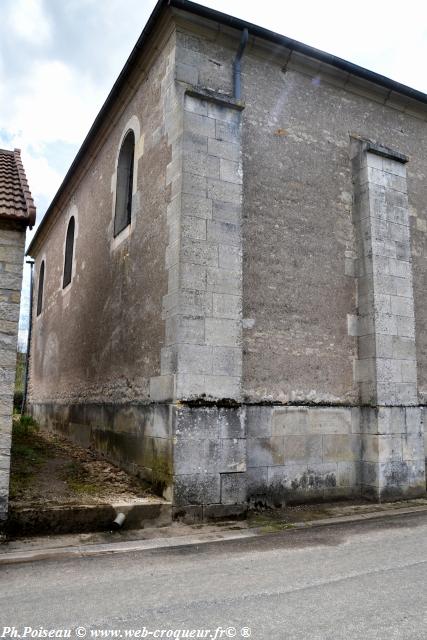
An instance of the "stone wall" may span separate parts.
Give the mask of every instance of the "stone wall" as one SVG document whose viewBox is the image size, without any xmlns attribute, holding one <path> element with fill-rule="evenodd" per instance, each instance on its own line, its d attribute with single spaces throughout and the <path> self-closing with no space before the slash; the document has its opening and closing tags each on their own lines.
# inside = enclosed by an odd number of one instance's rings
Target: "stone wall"
<svg viewBox="0 0 427 640">
<path fill-rule="evenodd" d="M 184 92 L 182 132 L 178 157 L 173 159 L 168 169 L 169 180 L 175 185 L 175 193 L 168 209 L 170 236 L 167 257 L 169 273 L 169 288 L 163 302 L 166 325 L 166 344 L 161 353 L 161 379 L 155 382 L 159 385 L 170 380 L 166 399 L 189 400 L 203 396 L 207 400 L 229 399 L 240 400 L 242 359 L 241 342 L 242 291 L 241 232 L 242 181 L 240 135 L 241 107 L 230 100 L 220 96 L 198 95 L 194 91 L 190 94 Z"/>
<path fill-rule="evenodd" d="M 362 481 L 362 492 L 377 498 L 424 494 L 426 485 L 423 426 L 417 392 L 417 372 L 411 254 L 406 171 L 408 158 L 389 149 L 366 141 L 353 139 L 351 151 L 355 186 L 354 220 L 357 238 L 358 315 L 356 319 L 355 333 L 358 337 L 358 358 L 355 363 L 355 374 L 360 386 L 360 403 L 378 408 L 364 410 L 362 437 L 363 450 Z"/>
<path fill-rule="evenodd" d="M 49 229 L 34 249 L 35 267 L 35 297 L 33 311 L 33 332 L 29 400 L 34 405 L 60 405 L 110 403 L 121 404 L 150 401 L 150 378 L 160 375 L 160 354 L 165 338 L 165 326 L 162 317 L 162 299 L 167 292 L 168 276 L 165 264 L 165 253 L 168 239 L 167 208 L 172 190 L 166 183 L 166 168 L 172 156 L 165 97 L 174 79 L 174 38 L 171 34 L 148 71 L 135 69 L 134 88 L 127 87 L 118 104 L 118 112 L 108 120 L 109 134 L 98 145 L 79 178 L 63 199 L 56 216 L 52 216 Z M 115 238 L 113 231 L 117 161 L 122 138 L 131 127 L 136 134 L 131 225 Z M 72 283 L 63 290 L 64 242 L 70 215 L 75 216 L 76 226 Z M 41 261 L 45 260 L 44 300 L 42 313 L 35 313 Z"/>
<path fill-rule="evenodd" d="M 29 400 L 32 412 L 43 428 L 59 431 L 81 444 L 94 447 L 109 460 L 152 482 L 166 496 L 170 494 L 171 458 L 172 445 L 168 406 L 151 404 L 153 386 L 150 381 L 160 376 L 161 350 L 165 343 L 165 321 L 162 317 L 162 301 L 168 290 L 166 255 L 168 239 L 168 206 L 173 188 L 167 181 L 167 167 L 170 162 L 175 135 L 175 36 L 167 23 L 148 66 L 136 65 L 130 82 L 123 91 L 107 121 L 108 135 L 100 136 L 57 210 L 33 251 L 35 262 L 35 288 L 30 369 Z M 122 141 L 130 128 L 135 134 L 134 172 L 131 225 L 114 238 L 115 195 L 118 157 Z M 69 218 L 75 216 L 76 226 L 72 282 L 67 288 L 62 287 L 65 237 Z M 45 263 L 43 307 L 41 314 L 35 313 L 41 261 Z"/>
<path fill-rule="evenodd" d="M 427 274 L 423 259 L 426 249 L 427 152 L 418 144 L 425 134 L 426 108 L 386 94 L 382 88 L 354 78 L 341 78 L 338 72 L 282 48 L 250 39 L 244 54 L 242 78 L 244 105 L 241 116 L 241 136 L 243 180 L 242 235 L 243 265 L 243 395 L 246 402 L 310 403 L 351 405 L 359 402 L 359 385 L 354 373 L 354 361 L 357 357 L 358 342 L 347 320 L 357 315 L 357 240 L 353 218 L 353 178 L 350 154 L 350 135 L 379 142 L 407 156 L 408 216 L 413 271 L 415 316 L 419 330 L 416 337 L 420 398 L 424 384 L 425 330 L 424 295 Z M 207 87 L 222 97 L 231 93 L 232 66 L 238 35 L 206 25 L 199 31 L 188 23 L 177 31 L 177 80 L 188 88 Z M 334 105 L 340 105 L 331 122 L 330 115 Z"/>
<path fill-rule="evenodd" d="M 360 413 L 358 408 L 336 408 L 303 406 L 297 407 L 277 407 L 253 406 L 247 408 L 247 470 L 248 496 L 251 504 L 281 506 L 287 503 L 330 499 L 360 495 L 362 454 L 360 432 Z"/>
<path fill-rule="evenodd" d="M 173 455 L 174 461 L 174 476 L 173 499 L 175 517 L 184 517 L 188 520 L 199 520 L 238 515 L 246 511 L 247 484 L 246 467 L 246 431 L 245 408 L 192 407 L 176 407 L 172 413 L 174 441 Z"/>
<path fill-rule="evenodd" d="M 13 402 L 15 379 L 18 326 L 25 238 L 25 231 L 8 226 L 4 222 L 0 222 L 0 522 L 6 518 L 8 501 Z"/>
<path fill-rule="evenodd" d="M 425 493 L 422 405 L 427 377 L 425 322 L 427 160 L 425 108 L 290 51 L 250 38 L 243 60 L 243 103 L 231 98 L 232 64 L 241 34 L 196 19 L 190 22 L 177 12 L 175 33 L 122 113 L 72 198 L 79 215 L 79 245 L 76 251 L 76 283 L 68 299 L 59 291 L 64 220 L 52 228 L 36 258 L 53 262 L 54 282 L 46 285 L 48 304 L 44 317 L 36 321 L 31 393 L 35 412 L 70 432 L 73 418 L 111 459 L 150 478 L 149 453 L 162 446 L 171 469 L 171 494 L 176 514 L 196 519 L 241 513 L 250 505 L 365 495 L 378 499 Z M 111 246 L 106 212 L 113 200 L 106 177 L 114 173 L 114 154 L 127 123 L 135 114 L 141 121 L 141 168 L 134 200 L 136 224 L 123 244 Z M 377 166 L 380 149 L 395 155 Z M 160 415 L 161 431 L 150 429 Z M 402 157 L 410 158 L 403 176 Z"/>
<path fill-rule="evenodd" d="M 348 328 L 347 320 L 357 314 L 357 283 L 353 273 L 358 261 L 355 227 L 353 223 L 353 177 L 350 156 L 350 135 L 373 140 L 407 156 L 408 220 L 412 258 L 419 398 L 422 402 L 427 375 L 426 346 L 426 243 L 427 147 L 419 142 L 426 138 L 426 108 L 388 97 L 378 88 L 330 74 L 331 70 L 299 59 L 297 54 L 275 49 L 268 51 L 250 41 L 242 63 L 245 108 L 242 115 L 243 194 L 243 396 L 247 402 L 313 403 L 353 405 L 359 403 L 359 389 L 353 366 L 358 347 L 357 339 Z M 218 35 L 215 42 L 207 44 L 205 38 L 198 47 L 202 58 L 216 58 L 219 42 L 226 44 L 225 36 Z"/>
<path fill-rule="evenodd" d="M 414 189 L 407 204 L 406 186 L 397 184 L 402 177 L 402 160 L 380 160 L 383 182 L 377 184 L 383 202 L 372 205 L 378 219 L 373 237 L 384 250 L 372 252 L 364 227 L 360 231 L 351 158 L 351 135 L 362 140 L 371 137 L 402 152 L 411 151 L 408 184 L 420 167 L 418 138 L 426 121 L 421 108 L 407 113 L 398 100 L 387 102 L 380 89 L 333 77 L 286 51 L 268 51 L 253 41 L 245 53 L 243 68 L 244 103 L 241 132 L 243 184 L 242 234 L 243 262 L 243 356 L 242 399 L 247 404 L 239 409 L 227 409 L 217 420 L 232 425 L 238 413 L 242 427 L 239 440 L 241 470 L 235 477 L 235 500 L 277 503 L 365 494 L 380 499 L 425 493 L 423 426 L 412 406 L 417 404 L 414 317 L 414 297 L 412 293 L 410 213 L 421 215 L 423 189 Z M 231 66 L 234 50 L 229 33 L 204 31 L 199 37 L 194 29 L 177 33 L 177 62 L 182 82 L 210 88 L 221 97 L 230 90 Z M 203 442 L 202 453 L 211 448 L 209 432 L 215 433 L 215 409 L 194 408 L 189 443 L 180 441 L 176 470 L 180 501 L 191 495 L 200 504 L 204 493 L 216 504 L 222 503 L 222 475 L 228 473 L 221 457 L 199 454 L 208 474 L 180 462 L 194 459 L 195 441 Z M 206 393 L 203 380 L 206 371 L 200 370 L 192 382 L 190 398 L 203 404 Z M 330 121 L 331 104 L 341 104 L 332 127 Z M 399 290 L 382 291 L 387 278 Z M 375 371 L 375 380 L 364 379 L 370 364 Z M 205 365 L 193 349 L 194 366 Z M 369 339 L 375 343 L 374 352 L 367 356 Z M 367 273 L 376 281 L 366 290 Z M 238 279 L 227 277 L 227 287 L 233 287 Z M 379 352 L 389 340 L 389 354 Z M 202 113 L 206 127 L 210 124 L 206 110 Z M 373 335 L 363 329 L 373 322 Z M 206 433 L 203 418 L 212 426 Z M 279 403 L 301 405 L 280 408 Z"/>
<path fill-rule="evenodd" d="M 243 406 L 238 408 L 196 407 L 180 407 L 173 410 L 174 451 L 174 478 L 173 497 L 176 517 L 195 520 L 238 515 L 245 512 L 248 507 L 271 506 L 280 507 L 290 503 L 329 500 L 338 498 L 360 496 L 362 479 L 362 463 L 361 416 L 359 408 Z"/>
</svg>

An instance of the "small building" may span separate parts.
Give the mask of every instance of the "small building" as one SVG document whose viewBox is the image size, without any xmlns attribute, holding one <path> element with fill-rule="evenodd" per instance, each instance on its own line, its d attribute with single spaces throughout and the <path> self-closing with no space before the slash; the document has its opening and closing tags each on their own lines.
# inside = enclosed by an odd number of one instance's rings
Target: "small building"
<svg viewBox="0 0 427 640">
<path fill-rule="evenodd" d="M 18 325 L 19 317 L 26 230 L 29 225 L 30 229 L 35 223 L 36 209 L 28 185 L 22 163 L 19 148 L 12 151 L 0 149 L 0 410 L 0 522 L 6 519 L 8 504 L 10 457 L 13 405 L 17 352 Z"/>
<path fill-rule="evenodd" d="M 160 0 L 53 200 L 28 250 L 36 262 L 30 381 L 30 408 L 42 426 L 64 433 L 81 444 L 94 447 L 127 470 L 153 481 L 173 502 L 175 515 L 198 519 L 243 513 L 249 505 L 363 496 L 378 500 L 426 495 L 423 417 L 427 400 L 427 95 L 404 85 L 270 31 L 185 0 Z"/>
</svg>

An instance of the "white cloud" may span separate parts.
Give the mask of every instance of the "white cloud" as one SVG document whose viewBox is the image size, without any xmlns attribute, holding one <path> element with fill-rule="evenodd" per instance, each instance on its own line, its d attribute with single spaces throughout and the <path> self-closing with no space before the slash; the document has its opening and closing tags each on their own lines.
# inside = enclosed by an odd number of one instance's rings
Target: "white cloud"
<svg viewBox="0 0 427 640">
<path fill-rule="evenodd" d="M 21 84 L 20 92 L 12 97 L 7 106 L 0 107 L 1 111 L 6 111 L 8 129 L 19 133 L 34 146 L 59 140 L 69 143 L 77 143 L 83 136 L 87 127 L 87 123 L 93 118 L 103 98 L 103 92 L 89 81 L 79 72 L 59 61 L 53 60 L 33 63 L 30 68 L 26 82 Z"/>
<path fill-rule="evenodd" d="M 146 15 L 141 16 L 141 25 L 136 26 L 131 16 L 151 9 L 152 1 L 142 4 L 140 0 L 128 0 L 127 19 L 123 19 L 123 3 L 119 0 L 108 0 L 101 4 L 91 0 L 51 0 L 0 0 L 0 146 L 21 148 L 25 168 L 31 189 L 37 204 L 41 202 L 43 206 L 52 199 L 66 171 L 60 145 L 67 148 L 68 165 L 71 160 L 70 148 L 76 153 L 132 47 Z M 57 149 L 57 158 L 52 152 L 52 145 Z M 45 212 L 39 208 L 38 219 Z"/>
<path fill-rule="evenodd" d="M 20 144 L 23 148 L 22 157 L 23 163 L 25 167 L 26 175 L 31 177 L 30 183 L 32 186 L 32 195 L 36 202 L 40 199 L 44 198 L 48 201 L 53 197 L 61 183 L 63 178 L 62 173 L 50 166 L 46 158 L 42 156 L 34 156 L 26 147 L 26 145 Z"/>
<path fill-rule="evenodd" d="M 59 61 L 43 61 L 30 64 L 28 76 L 20 82 L 19 91 L 6 98 L 6 88 L 0 92 L 0 121 L 8 126 L 3 135 L 3 140 L 0 132 L 0 145 L 22 148 L 25 169 L 33 195 L 47 199 L 51 199 L 60 183 L 63 176 L 55 166 L 55 160 L 48 160 L 44 155 L 46 147 L 49 143 L 65 144 L 78 146 L 84 137 L 104 98 L 104 90 L 95 86 L 82 74 Z"/>
<path fill-rule="evenodd" d="M 9 27 L 18 38 L 34 45 L 42 46 L 50 40 L 51 36 L 51 25 L 48 16 L 43 9 L 43 4 L 42 0 L 15 0 L 9 7 L 9 14 L 8 19 Z"/>
</svg>

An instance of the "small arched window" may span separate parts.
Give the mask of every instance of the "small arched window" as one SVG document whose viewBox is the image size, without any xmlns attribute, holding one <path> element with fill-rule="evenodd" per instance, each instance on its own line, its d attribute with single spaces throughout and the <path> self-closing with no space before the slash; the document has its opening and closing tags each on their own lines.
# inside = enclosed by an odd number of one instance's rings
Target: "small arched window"
<svg viewBox="0 0 427 640">
<path fill-rule="evenodd" d="M 45 263 L 43 259 L 40 267 L 39 276 L 38 286 L 37 303 L 37 308 L 36 312 L 37 316 L 42 312 L 43 306 L 44 281 L 45 271 Z"/>
<path fill-rule="evenodd" d="M 72 216 L 69 221 L 66 238 L 65 251 L 64 263 L 63 284 L 63 288 L 70 284 L 72 277 L 73 256 L 74 246 L 75 222 L 74 216 Z"/>
<path fill-rule="evenodd" d="M 134 155 L 135 147 L 135 138 L 134 133 L 131 129 L 126 135 L 122 144 L 119 155 L 117 169 L 116 192 L 115 214 L 114 225 L 114 236 L 116 236 L 131 223 L 132 192 L 133 188 Z"/>
</svg>

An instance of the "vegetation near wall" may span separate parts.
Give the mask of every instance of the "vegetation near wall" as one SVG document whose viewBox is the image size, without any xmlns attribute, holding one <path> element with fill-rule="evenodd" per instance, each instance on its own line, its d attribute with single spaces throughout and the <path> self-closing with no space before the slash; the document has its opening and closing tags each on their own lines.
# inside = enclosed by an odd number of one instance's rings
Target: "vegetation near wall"
<svg viewBox="0 0 427 640">
<path fill-rule="evenodd" d="M 26 353 L 21 351 L 17 351 L 16 372 L 15 381 L 14 404 L 14 411 L 21 411 L 25 380 L 25 375 Z"/>
</svg>

